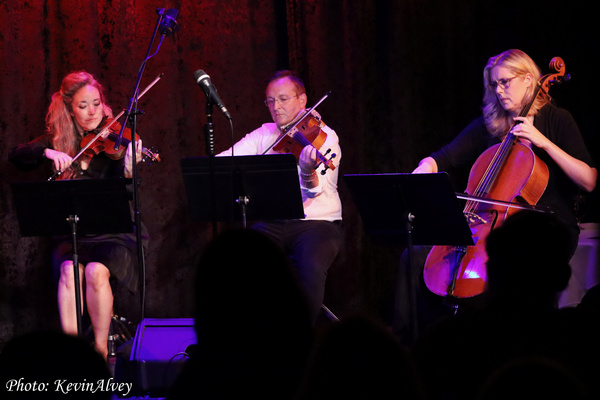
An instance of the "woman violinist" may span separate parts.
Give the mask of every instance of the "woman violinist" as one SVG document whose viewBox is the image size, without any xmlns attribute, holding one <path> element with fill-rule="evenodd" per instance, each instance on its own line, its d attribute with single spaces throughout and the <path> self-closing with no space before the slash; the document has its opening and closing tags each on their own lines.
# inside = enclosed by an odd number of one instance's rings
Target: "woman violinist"
<svg viewBox="0 0 600 400">
<path fill-rule="evenodd" d="M 540 91 L 525 118 L 518 116 L 524 107 L 532 102 L 541 73 L 534 61 L 523 51 L 512 49 L 490 58 L 483 72 L 484 93 L 483 102 L 483 115 L 473 121 L 451 142 L 422 160 L 412 173 L 459 172 L 468 172 L 483 152 L 501 142 L 509 131 L 519 138 L 520 143 L 531 147 L 533 153 L 547 165 L 549 175 L 547 185 L 536 205 L 550 208 L 557 218 L 568 227 L 570 234 L 569 248 L 571 256 L 577 247 L 579 228 L 575 212 L 576 201 L 580 190 L 590 192 L 595 188 L 597 177 L 596 166 L 585 145 L 577 125 L 570 113 L 552 104 L 548 95 Z M 418 287 L 415 307 L 422 329 L 449 311 L 446 307 L 438 304 L 439 297 L 432 295 L 426 287 Z M 410 283 L 408 279 L 398 282 L 394 328 L 400 333 L 405 332 L 410 323 L 411 305 L 405 296 Z M 422 266 L 431 247 L 420 247 L 415 250 L 415 258 L 422 259 L 412 264 Z M 422 271 L 415 267 L 411 272 L 413 280 L 422 282 Z M 404 256 L 400 268 L 406 270 L 408 264 Z"/>
<path fill-rule="evenodd" d="M 131 141 L 120 157 L 110 157 L 104 153 L 72 160 L 79 151 L 82 139 L 92 131 L 102 126 L 105 120 L 113 115 L 111 109 L 106 103 L 102 86 L 92 75 L 84 71 L 69 73 L 63 80 L 60 91 L 54 93 L 46 117 L 47 132 L 29 143 L 16 146 L 9 155 L 9 160 L 22 170 L 32 170 L 48 160 L 52 161 L 54 168 L 62 173 L 61 179 L 132 178 L 132 150 Z M 133 292 L 137 290 L 138 277 L 135 234 L 111 234 L 107 235 L 81 235 L 78 239 L 79 266 L 82 285 L 85 281 L 85 300 L 93 329 L 96 350 L 106 358 L 108 337 L 113 310 L 113 289 L 110 285 L 117 282 Z M 75 301 L 71 238 L 56 238 L 57 243 L 53 253 L 53 268 L 60 274 L 58 284 L 58 304 L 62 328 L 66 333 L 77 334 L 77 323 Z M 136 161 L 141 161 L 141 139 L 136 146 Z"/>
</svg>

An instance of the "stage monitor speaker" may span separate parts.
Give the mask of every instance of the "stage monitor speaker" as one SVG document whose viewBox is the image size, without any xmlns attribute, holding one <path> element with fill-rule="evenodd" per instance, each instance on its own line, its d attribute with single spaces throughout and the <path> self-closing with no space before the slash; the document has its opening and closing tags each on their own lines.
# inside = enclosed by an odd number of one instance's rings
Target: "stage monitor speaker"
<svg viewBox="0 0 600 400">
<path fill-rule="evenodd" d="M 190 352 L 197 343 L 194 327 L 194 322 L 193 318 L 165 319 L 146 318 L 138 325 L 130 357 L 130 362 L 134 369 L 134 389 L 142 394 L 159 395 L 165 395 L 175 380 L 189 356 Z"/>
</svg>

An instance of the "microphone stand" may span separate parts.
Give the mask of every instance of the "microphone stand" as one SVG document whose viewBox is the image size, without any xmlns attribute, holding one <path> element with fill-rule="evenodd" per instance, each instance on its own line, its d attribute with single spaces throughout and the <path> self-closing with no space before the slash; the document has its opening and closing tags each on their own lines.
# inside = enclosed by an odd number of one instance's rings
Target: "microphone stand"
<svg viewBox="0 0 600 400">
<path fill-rule="evenodd" d="M 132 148 L 132 174 L 133 194 L 134 224 L 136 232 L 137 257 L 139 274 L 140 298 L 140 305 L 141 321 L 145 316 L 145 262 L 142 243 L 141 226 L 141 217 L 139 205 L 139 187 L 137 161 L 137 144 L 135 138 L 137 123 L 137 114 L 142 113 L 137 109 L 138 95 L 141 80 L 147 61 L 150 57 L 150 53 L 164 14 L 165 9 L 157 9 L 158 15 L 157 21 L 146 55 L 140 67 L 133 95 L 130 100 L 128 108 L 124 111 L 127 117 L 122 125 L 119 135 L 115 143 L 115 150 L 119 149 L 122 139 L 123 133 L 128 123 L 131 125 L 132 139 L 131 138 Z"/>
<path fill-rule="evenodd" d="M 216 204 L 216 195 L 215 190 L 216 186 L 215 179 L 215 168 L 214 163 L 215 151 L 214 124 L 212 120 L 213 110 L 213 106 L 212 101 L 208 100 L 205 108 L 206 120 L 204 127 L 206 149 L 209 159 L 209 166 L 210 186 L 212 195 L 211 196 L 211 205 L 213 218 L 212 223 L 213 236 L 216 237 L 217 233 Z"/>
</svg>

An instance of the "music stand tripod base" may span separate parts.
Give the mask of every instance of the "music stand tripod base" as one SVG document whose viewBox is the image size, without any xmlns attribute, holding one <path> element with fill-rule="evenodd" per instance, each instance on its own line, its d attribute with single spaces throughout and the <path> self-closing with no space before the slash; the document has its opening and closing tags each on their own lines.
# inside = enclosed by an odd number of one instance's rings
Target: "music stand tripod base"
<svg viewBox="0 0 600 400">
<path fill-rule="evenodd" d="M 11 184 L 13 202 L 19 223 L 21 236 L 27 237 L 36 236 L 61 236 L 70 235 L 72 239 L 76 313 L 78 333 L 81 334 L 81 301 L 79 269 L 79 257 L 77 251 L 77 234 L 88 234 L 129 233 L 134 231 L 129 204 L 131 196 L 127 189 L 128 180 L 120 178 L 110 179 L 70 180 L 31 182 L 16 182 Z"/>
<path fill-rule="evenodd" d="M 461 209 L 449 177 L 446 173 L 420 174 L 391 173 L 387 174 L 354 174 L 344 175 L 344 179 L 349 187 L 362 219 L 365 231 L 372 236 L 389 236 L 394 238 L 396 242 L 406 244 L 408 253 L 408 268 L 413 270 L 412 245 L 422 245 L 433 246 L 437 245 L 460 246 L 473 245 L 471 231 Z M 411 304 L 411 321 L 412 337 L 416 339 L 416 311 L 414 286 L 416 282 L 409 285 Z M 409 270 L 408 276 L 414 276 Z"/>
</svg>

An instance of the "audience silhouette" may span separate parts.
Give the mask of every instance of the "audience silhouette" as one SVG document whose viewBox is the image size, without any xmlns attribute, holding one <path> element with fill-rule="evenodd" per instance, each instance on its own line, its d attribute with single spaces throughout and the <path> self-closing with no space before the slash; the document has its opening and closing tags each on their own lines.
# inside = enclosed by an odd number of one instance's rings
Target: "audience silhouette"
<svg viewBox="0 0 600 400">
<path fill-rule="evenodd" d="M 281 399 L 292 398 L 299 384 L 312 346 L 313 332 L 307 305 L 291 270 L 288 257 L 277 245 L 261 233 L 249 229 L 228 230 L 215 238 L 206 249 L 199 263 L 195 288 L 195 328 L 198 339 L 197 347 L 170 391 L 168 399 L 189 399 L 191 394 L 204 399 L 227 399 L 242 398 Z"/>
<path fill-rule="evenodd" d="M 557 297 L 567 284 L 570 274 L 567 230 L 550 214 L 521 211 L 509 216 L 502 225 L 491 232 L 486 241 L 488 277 L 486 305 L 479 310 L 442 319 L 422 335 L 410 350 L 381 321 L 363 314 L 346 317 L 322 330 L 316 341 L 305 299 L 291 269 L 287 255 L 263 233 L 248 229 L 233 229 L 220 234 L 208 245 L 199 262 L 195 284 L 195 327 L 198 343 L 168 395 L 169 400 L 196 397 L 206 399 L 256 398 L 285 400 L 354 399 L 439 399 L 494 400 L 503 398 L 590 399 L 599 397 L 600 355 L 600 305 L 600 285 L 591 289 L 578 307 L 558 310 L 556 306 Z M 26 334 L 12 339 L 0 354 L 0 378 L 3 385 L 3 399 L 41 399 L 46 398 L 111 399 L 111 390 L 59 392 L 55 384 L 34 388 L 31 383 L 77 383 L 110 382 L 110 374 L 102 357 L 80 338 L 53 331 Z"/>
<path fill-rule="evenodd" d="M 302 387 L 295 400 L 376 399 L 423 399 L 423 392 L 416 374 L 416 370 L 408 351 L 401 343 L 397 336 L 391 333 L 380 321 L 364 315 L 342 318 L 339 323 L 331 326 L 321 334 L 313 352 Z"/>
<path fill-rule="evenodd" d="M 597 318 L 599 317 L 600 311 L 600 284 L 597 284 L 589 289 L 585 294 L 577 307 L 581 310 L 585 312 L 595 313 Z M 598 267 L 600 268 L 600 264 Z"/>
<path fill-rule="evenodd" d="M 596 393 L 598 367 L 588 368 L 588 356 L 597 361 L 599 332 L 595 322 L 578 310 L 558 310 L 556 304 L 557 294 L 566 287 L 570 274 L 568 240 L 566 228 L 553 215 L 530 211 L 520 211 L 507 218 L 503 225 L 491 231 L 486 241 L 489 301 L 483 309 L 469 314 L 459 315 L 442 320 L 420 338 L 413 350 L 416 362 L 423 377 L 428 396 L 433 399 L 472 399 L 484 383 L 500 366 L 519 358 L 540 357 L 562 365 L 576 375 L 589 393 Z"/>
<path fill-rule="evenodd" d="M 16 399 L 111 399 L 113 388 L 108 368 L 101 355 L 92 348 L 89 344 L 79 337 L 73 336 L 57 331 L 37 331 L 15 337 L 6 344 L 0 354 L 0 381 L 2 385 L 2 399 L 9 400 Z M 128 391 L 124 389 L 120 394 L 127 395 Z"/>
<path fill-rule="evenodd" d="M 579 379 L 563 365 L 554 360 L 539 358 L 524 358 L 511 361 L 501 366 L 484 382 L 480 391 L 477 396 L 477 400 L 533 399 L 558 400 L 584 400 L 590 398 Z"/>
</svg>

